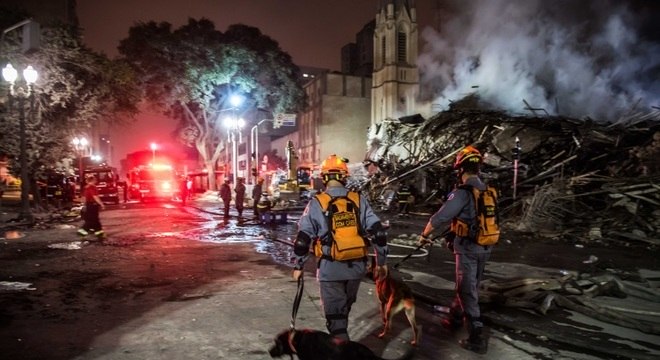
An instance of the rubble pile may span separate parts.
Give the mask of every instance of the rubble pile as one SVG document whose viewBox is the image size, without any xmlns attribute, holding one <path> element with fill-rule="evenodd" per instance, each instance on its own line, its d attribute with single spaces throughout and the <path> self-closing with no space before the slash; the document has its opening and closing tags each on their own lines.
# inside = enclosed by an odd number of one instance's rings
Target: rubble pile
<svg viewBox="0 0 660 360">
<path fill-rule="evenodd" d="M 582 273 L 564 272 L 563 275 L 549 275 L 542 277 L 531 277 L 505 281 L 488 279 L 481 282 L 480 303 L 495 303 L 510 307 L 528 309 L 544 315 L 550 311 L 559 307 L 572 310 L 602 321 L 652 334 L 660 334 L 660 314 L 657 310 L 657 306 L 660 301 L 660 293 L 657 288 L 649 287 L 649 282 L 644 279 L 637 281 L 622 280 L 619 276 L 610 272 L 598 275 Z"/>
<path fill-rule="evenodd" d="M 367 162 L 380 169 L 380 176 L 373 176 L 365 187 L 376 204 L 384 189 L 406 182 L 422 185 L 415 206 L 420 207 L 431 204 L 434 209 L 452 187 L 456 177 L 452 170 L 453 155 L 465 145 L 472 144 L 485 153 L 483 176 L 501 189 L 500 204 L 503 222 L 519 230 L 582 241 L 640 241 L 656 245 L 660 243 L 660 111 L 625 118 L 615 124 L 601 124 L 589 119 L 581 120 L 563 117 L 513 116 L 500 111 L 484 110 L 468 106 L 456 106 L 419 123 L 393 121 L 383 122 L 378 140 L 372 142 Z M 515 150 L 518 143 L 521 149 L 518 162 L 515 167 Z M 404 159 L 393 154 L 411 154 Z"/>
</svg>

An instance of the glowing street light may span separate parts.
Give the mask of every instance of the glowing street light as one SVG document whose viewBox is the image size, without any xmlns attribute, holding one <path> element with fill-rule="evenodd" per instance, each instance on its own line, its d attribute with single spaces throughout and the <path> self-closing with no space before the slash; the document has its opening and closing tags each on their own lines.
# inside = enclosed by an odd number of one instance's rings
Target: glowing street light
<svg viewBox="0 0 660 360">
<path fill-rule="evenodd" d="M 232 116 L 224 119 L 224 124 L 228 131 L 228 136 L 229 140 L 232 144 L 232 163 L 231 167 L 234 187 L 237 183 L 238 155 L 238 145 L 242 140 L 241 128 L 245 126 L 245 120 L 238 117 L 236 110 L 244 102 L 244 97 L 235 93 L 234 95 L 230 96 L 229 101 L 232 106 Z M 236 133 L 238 133 L 239 137 L 238 142 L 236 140 Z"/>
<path fill-rule="evenodd" d="M 13 98 L 17 98 L 19 103 L 19 134 L 20 138 L 19 153 L 21 188 L 21 210 L 19 218 L 32 222 L 33 218 L 31 213 L 29 199 L 29 181 L 26 136 L 26 127 L 24 103 L 26 99 L 30 98 L 30 114 L 34 116 L 34 93 L 32 88 L 38 77 L 37 71 L 31 66 L 27 66 L 22 72 L 25 88 L 15 85 L 18 78 L 18 72 L 10 63 L 2 70 L 2 75 L 5 80 L 10 83 L 9 101 L 10 109 Z"/>
<path fill-rule="evenodd" d="M 242 103 L 244 100 L 243 96 L 235 94 L 231 96 L 229 100 L 230 100 L 230 104 L 235 108 L 239 107 Z"/>
<path fill-rule="evenodd" d="M 72 144 L 73 144 L 78 156 L 79 178 L 81 193 L 84 185 L 83 156 L 89 143 L 85 137 L 74 137 L 72 140 Z"/>
</svg>

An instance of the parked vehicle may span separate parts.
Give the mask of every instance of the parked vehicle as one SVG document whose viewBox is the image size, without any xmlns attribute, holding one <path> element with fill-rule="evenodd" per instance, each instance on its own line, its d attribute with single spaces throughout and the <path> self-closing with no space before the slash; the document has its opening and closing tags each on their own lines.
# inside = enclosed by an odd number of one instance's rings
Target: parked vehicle
<svg viewBox="0 0 660 360">
<path fill-rule="evenodd" d="M 95 176 L 97 180 L 97 187 L 99 195 L 102 201 L 117 204 L 119 203 L 118 174 L 114 168 L 107 166 L 102 166 L 98 167 L 89 167 L 84 170 L 84 174 L 85 178 L 91 175 Z"/>
<path fill-rule="evenodd" d="M 143 202 L 147 200 L 171 200 L 175 199 L 179 191 L 176 175 L 171 165 L 157 164 L 156 165 L 142 166 L 137 167 L 130 172 L 129 175 L 131 186 L 130 194 L 131 198 L 136 198 Z"/>
<path fill-rule="evenodd" d="M 46 198 L 49 202 L 55 200 L 62 200 L 64 196 L 65 189 L 68 184 L 65 174 L 53 172 L 47 174 L 45 184 L 46 182 Z"/>
</svg>

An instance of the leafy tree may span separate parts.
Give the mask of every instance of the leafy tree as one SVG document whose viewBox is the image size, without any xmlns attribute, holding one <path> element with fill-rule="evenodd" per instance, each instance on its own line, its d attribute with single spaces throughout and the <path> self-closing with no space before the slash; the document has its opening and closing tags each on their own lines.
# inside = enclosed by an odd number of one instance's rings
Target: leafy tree
<svg viewBox="0 0 660 360">
<path fill-rule="evenodd" d="M 129 37 L 121 41 L 119 48 L 121 54 L 137 69 L 146 97 L 151 103 L 161 107 L 166 114 L 180 120 L 179 139 L 196 148 L 209 174 L 213 174 L 219 157 L 227 142 L 221 127 L 221 118 L 227 115 L 226 111 L 234 110 L 228 100 L 234 94 L 240 94 L 251 101 L 248 107 L 268 109 L 273 112 L 298 111 L 304 102 L 304 92 L 297 80 L 298 68 L 292 62 L 290 56 L 281 50 L 277 42 L 263 34 L 256 28 L 243 25 L 231 25 L 225 33 L 216 30 L 213 23 L 206 19 L 189 19 L 187 24 L 173 31 L 170 23 L 141 23 L 129 29 Z M 215 189 L 215 177 L 209 177 L 210 187 Z"/>
<path fill-rule="evenodd" d="M 33 97 L 26 101 L 27 149 L 29 172 L 32 183 L 43 176 L 45 170 L 59 166 L 68 166 L 61 162 L 67 158 L 75 158 L 70 138 L 85 132 L 95 123 L 108 120 L 124 122 L 129 121 L 137 111 L 137 104 L 140 99 L 139 88 L 135 85 L 132 68 L 122 61 L 111 61 L 104 56 L 94 53 L 82 45 L 79 37 L 66 26 L 56 24 L 49 27 L 42 27 L 40 49 L 28 54 L 21 53 L 19 33 L 9 32 L 3 44 L 3 66 L 10 61 L 18 70 L 29 64 L 39 71 L 39 78 L 33 88 Z M 17 108 L 10 109 L 7 103 L 0 110 L 0 153 L 13 154 L 12 159 L 17 160 L 20 153 Z M 13 173 L 20 172 L 18 161 L 12 161 L 10 165 Z M 3 21 L 15 23 L 23 19 L 2 18 Z M 3 87 L 6 92 L 8 87 Z"/>
</svg>

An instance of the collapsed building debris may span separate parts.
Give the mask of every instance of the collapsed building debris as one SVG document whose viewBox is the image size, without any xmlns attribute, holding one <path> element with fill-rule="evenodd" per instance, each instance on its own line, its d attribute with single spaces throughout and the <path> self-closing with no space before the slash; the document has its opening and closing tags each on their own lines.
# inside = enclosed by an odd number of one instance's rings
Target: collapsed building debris
<svg viewBox="0 0 660 360">
<path fill-rule="evenodd" d="M 509 115 L 504 112 L 474 108 L 475 99 L 466 99 L 447 111 L 439 113 L 421 123 L 390 120 L 384 122 L 374 131 L 379 135 L 372 140 L 366 164 L 380 174 L 361 185 L 376 206 L 382 205 L 384 194 L 404 182 L 414 182 L 422 194 L 416 201 L 417 208 L 436 209 L 453 186 L 456 177 L 452 170 L 453 154 L 467 144 L 472 144 L 486 154 L 482 171 L 485 178 L 498 186 L 501 192 L 500 207 L 504 225 L 545 236 L 566 238 L 578 241 L 638 241 L 656 246 L 660 244 L 660 132 L 660 111 L 627 117 L 613 124 L 600 124 L 590 119 L 580 120 L 563 117 L 530 117 Z"/>
<path fill-rule="evenodd" d="M 498 303 L 506 306 L 529 309 L 545 315 L 550 310 L 556 307 L 560 307 L 575 311 L 596 319 L 621 326 L 636 329 L 649 334 L 660 334 L 660 312 L 651 309 L 657 309 L 657 305 L 660 301 L 660 293 L 655 289 L 645 287 L 630 281 L 624 281 L 612 274 L 607 274 L 595 276 L 579 276 L 569 273 L 560 277 L 536 278 L 526 278 L 503 282 L 494 281 L 490 279 L 483 281 L 481 285 L 480 302 L 487 303 Z M 627 299 L 625 306 L 608 304 L 607 298 Z"/>
</svg>

